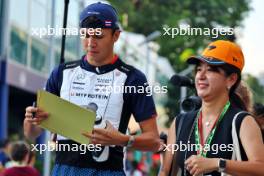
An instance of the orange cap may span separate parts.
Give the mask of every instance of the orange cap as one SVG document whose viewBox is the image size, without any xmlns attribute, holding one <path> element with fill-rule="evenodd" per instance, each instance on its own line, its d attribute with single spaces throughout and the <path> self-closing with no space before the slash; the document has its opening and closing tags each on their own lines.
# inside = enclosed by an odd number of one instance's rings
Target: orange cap
<svg viewBox="0 0 264 176">
<path fill-rule="evenodd" d="M 239 46 L 232 42 L 223 40 L 218 40 L 216 41 L 211 43 L 206 47 L 201 56 L 193 56 L 191 57 L 186 61 L 190 64 L 196 64 L 198 60 L 206 62 L 210 65 L 217 65 L 228 64 L 232 65 L 236 67 L 237 67 L 241 72 L 244 66 L 244 57 L 241 49 Z"/>
</svg>

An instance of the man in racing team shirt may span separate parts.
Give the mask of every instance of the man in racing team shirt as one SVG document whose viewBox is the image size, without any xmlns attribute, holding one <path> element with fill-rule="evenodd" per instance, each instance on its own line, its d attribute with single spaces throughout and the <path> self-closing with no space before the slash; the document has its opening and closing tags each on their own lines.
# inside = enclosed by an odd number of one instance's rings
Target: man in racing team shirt
<svg viewBox="0 0 264 176">
<path fill-rule="evenodd" d="M 154 102 L 152 96 L 146 96 L 146 92 L 142 93 L 136 92 L 117 92 L 109 91 L 101 87 L 111 88 L 118 86 L 146 87 L 146 77 L 142 72 L 131 66 L 124 63 L 118 56 L 113 53 L 113 48 L 115 43 L 118 39 L 121 31 L 117 23 L 118 19 L 116 10 L 110 5 L 98 2 L 87 6 L 80 15 L 80 27 L 87 29 L 96 29 L 101 28 L 101 34 L 95 33 L 92 35 L 88 33 L 82 41 L 84 49 L 87 53 L 79 60 L 68 63 L 61 64 L 53 70 L 46 84 L 46 90 L 64 99 L 81 106 L 90 107 L 91 105 L 96 107 L 96 113 L 100 122 L 99 126 L 103 123 L 107 125 L 94 129 L 92 134 L 85 132 L 82 134 L 90 139 L 93 144 L 100 144 L 103 146 L 101 151 L 97 152 L 90 151 L 85 154 L 81 154 L 77 151 L 57 151 L 55 165 L 52 172 L 52 176 L 61 175 L 67 176 L 82 175 L 125 175 L 123 162 L 124 156 L 124 147 L 131 147 L 138 150 L 158 151 L 160 141 L 158 135 L 156 120 L 156 112 Z M 27 107 L 24 122 L 24 133 L 29 138 L 34 139 L 40 135 L 43 130 L 37 125 L 48 117 L 48 113 L 34 107 Z M 129 119 L 132 114 L 140 126 L 142 133 L 137 136 L 126 135 Z M 75 142 L 64 137 L 57 135 L 58 144 L 73 144 Z M 36 113 L 35 118 L 32 118 L 34 113 Z"/>
</svg>

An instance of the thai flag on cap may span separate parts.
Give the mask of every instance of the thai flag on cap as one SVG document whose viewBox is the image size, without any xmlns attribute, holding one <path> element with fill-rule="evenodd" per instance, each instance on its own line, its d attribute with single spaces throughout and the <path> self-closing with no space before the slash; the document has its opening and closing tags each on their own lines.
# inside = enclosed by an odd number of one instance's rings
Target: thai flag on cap
<svg viewBox="0 0 264 176">
<path fill-rule="evenodd" d="M 105 26 L 111 26 L 112 25 L 112 21 L 106 20 L 105 22 Z"/>
</svg>

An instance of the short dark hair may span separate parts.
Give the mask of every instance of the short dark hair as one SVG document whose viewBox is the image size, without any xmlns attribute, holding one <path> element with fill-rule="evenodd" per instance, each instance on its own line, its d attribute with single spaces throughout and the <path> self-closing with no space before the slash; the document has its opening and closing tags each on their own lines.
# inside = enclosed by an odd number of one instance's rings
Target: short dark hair
<svg viewBox="0 0 264 176">
<path fill-rule="evenodd" d="M 95 16 L 90 16 L 88 17 L 82 21 L 82 23 L 80 25 L 81 28 L 88 28 L 86 27 L 93 28 L 104 28 L 104 22 Z M 111 28 L 112 30 L 112 34 L 116 33 L 114 32 L 120 29 L 117 27 L 115 28 Z"/>
<path fill-rule="evenodd" d="M 95 16 L 90 16 L 88 17 L 82 21 L 82 23 L 80 25 L 81 28 L 89 28 L 87 27 L 92 28 L 102 28 L 103 26 L 103 21 L 98 18 Z"/>
<path fill-rule="evenodd" d="M 11 159 L 18 162 L 22 162 L 25 158 L 28 153 L 29 155 L 30 148 L 29 150 L 28 144 L 27 144 L 23 141 L 20 141 L 12 143 L 11 147 L 11 151 L 10 153 Z"/>
</svg>

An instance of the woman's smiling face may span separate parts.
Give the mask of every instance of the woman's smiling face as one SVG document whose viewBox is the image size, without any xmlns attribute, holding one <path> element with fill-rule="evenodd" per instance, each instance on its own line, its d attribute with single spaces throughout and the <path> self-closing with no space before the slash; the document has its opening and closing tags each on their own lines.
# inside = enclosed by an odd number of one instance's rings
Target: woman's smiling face
<svg viewBox="0 0 264 176">
<path fill-rule="evenodd" d="M 200 62 L 196 67 L 195 81 L 195 85 L 197 92 L 198 96 L 204 99 L 211 97 L 220 96 L 227 93 L 228 95 L 228 87 L 231 87 L 227 77 L 226 76 L 224 70 L 219 67 L 213 66 L 211 66 L 204 62 Z"/>
</svg>

